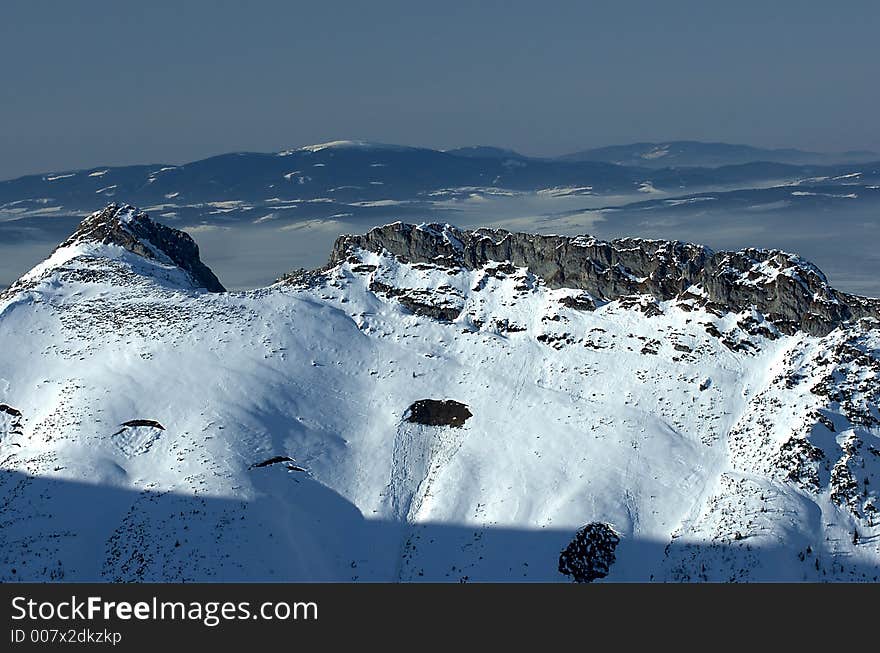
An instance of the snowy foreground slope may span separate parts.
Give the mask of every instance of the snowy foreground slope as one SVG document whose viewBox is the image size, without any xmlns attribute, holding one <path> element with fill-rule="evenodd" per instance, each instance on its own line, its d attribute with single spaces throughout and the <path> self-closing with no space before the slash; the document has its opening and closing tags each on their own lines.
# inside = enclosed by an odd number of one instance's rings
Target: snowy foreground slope
<svg viewBox="0 0 880 653">
<path fill-rule="evenodd" d="M 326 269 L 290 274 L 268 289 L 225 293 L 187 236 L 157 224 L 131 207 L 112 206 L 88 218 L 75 235 L 0 297 L 0 580 L 184 581 L 189 580 L 571 581 L 559 571 L 561 554 L 585 524 L 599 524 L 605 535 L 570 555 L 605 555 L 608 581 L 876 580 L 880 574 L 880 384 L 880 326 L 877 301 L 837 294 L 814 267 L 792 255 L 754 250 L 726 254 L 680 243 L 570 239 L 397 224 L 339 240 Z"/>
</svg>

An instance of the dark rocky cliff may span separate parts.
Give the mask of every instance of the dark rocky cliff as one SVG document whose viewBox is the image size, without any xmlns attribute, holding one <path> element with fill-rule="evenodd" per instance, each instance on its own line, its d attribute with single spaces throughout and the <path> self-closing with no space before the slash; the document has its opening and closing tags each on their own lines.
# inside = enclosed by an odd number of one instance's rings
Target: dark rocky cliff
<svg viewBox="0 0 880 653">
<path fill-rule="evenodd" d="M 711 310 L 733 312 L 755 307 L 786 334 L 800 330 L 815 335 L 825 335 L 838 326 L 862 318 L 880 319 L 880 300 L 854 296 L 833 289 L 819 269 L 795 255 L 776 250 L 746 249 L 736 252 L 715 252 L 704 246 L 680 242 L 628 238 L 605 241 L 585 236 L 534 235 L 495 229 L 462 230 L 448 225 L 416 225 L 396 223 L 372 229 L 365 235 L 342 235 L 334 244 L 330 266 L 345 260 L 355 249 L 389 253 L 413 263 L 441 263 L 475 269 L 491 261 L 508 262 L 528 269 L 554 288 L 565 287 L 581 289 L 601 300 L 611 301 L 627 295 L 648 294 L 661 301 L 690 296 Z"/>
</svg>

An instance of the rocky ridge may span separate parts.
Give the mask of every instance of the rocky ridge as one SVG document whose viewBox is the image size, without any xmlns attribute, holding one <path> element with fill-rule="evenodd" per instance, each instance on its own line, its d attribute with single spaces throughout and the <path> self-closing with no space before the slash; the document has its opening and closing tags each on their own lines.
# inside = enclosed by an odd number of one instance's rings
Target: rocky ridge
<svg viewBox="0 0 880 653">
<path fill-rule="evenodd" d="M 880 319 L 880 300 L 851 295 L 832 288 L 822 271 L 799 257 L 782 251 L 750 248 L 734 252 L 715 252 L 704 246 L 681 242 L 625 238 L 606 241 L 586 236 L 536 235 L 484 228 L 469 231 L 441 224 L 416 225 L 396 223 L 372 229 L 364 235 L 344 235 L 335 241 L 329 267 L 346 260 L 357 248 L 378 253 L 386 251 L 406 262 L 478 269 L 490 262 L 507 262 L 519 267 L 525 267 L 552 288 L 579 288 L 601 301 L 611 301 L 632 295 L 650 295 L 659 301 L 692 300 L 713 312 L 738 312 L 754 306 L 782 332 L 790 334 L 799 330 L 812 335 L 826 335 L 838 326 L 864 318 Z"/>
</svg>

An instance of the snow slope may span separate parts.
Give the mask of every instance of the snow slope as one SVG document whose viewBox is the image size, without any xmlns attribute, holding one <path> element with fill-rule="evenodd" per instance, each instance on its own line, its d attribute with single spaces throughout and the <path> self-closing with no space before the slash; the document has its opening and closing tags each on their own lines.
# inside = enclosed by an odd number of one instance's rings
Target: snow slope
<svg viewBox="0 0 880 653">
<path fill-rule="evenodd" d="M 585 523 L 606 522 L 621 536 L 607 581 L 650 580 L 876 580 L 880 572 L 880 529 L 876 513 L 880 468 L 880 329 L 868 318 L 825 335 L 783 334 L 754 310 L 733 313 L 699 305 L 699 291 L 662 303 L 648 296 L 605 301 L 571 288 L 552 288 L 528 270 L 499 262 L 477 268 L 408 262 L 389 253 L 358 249 L 337 265 L 289 276 L 271 287 L 249 292 L 209 292 L 167 256 L 143 257 L 128 246 L 74 238 L 0 297 L 0 403 L 20 416 L 0 408 L 0 580 L 192 581 L 197 580 L 568 581 L 557 569 L 560 553 Z M 459 428 L 408 422 L 410 405 L 422 399 L 456 400 L 473 414 Z M 129 208 L 110 207 L 88 219 L 118 222 Z"/>
</svg>

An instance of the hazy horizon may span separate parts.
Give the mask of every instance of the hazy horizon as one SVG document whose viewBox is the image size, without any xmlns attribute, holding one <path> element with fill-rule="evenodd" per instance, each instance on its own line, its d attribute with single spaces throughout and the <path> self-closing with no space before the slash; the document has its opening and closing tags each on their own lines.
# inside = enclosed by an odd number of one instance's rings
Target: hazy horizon
<svg viewBox="0 0 880 653">
<path fill-rule="evenodd" d="M 791 2 L 761 3 L 751 0 L 727 6 L 694 2 L 561 2 L 548 7 L 518 1 L 415 6 L 404 2 L 302 4 L 266 1 L 255 6 L 226 2 L 155 3 L 134 5 L 97 1 L 64 5 L 11 0 L 0 7 L 0 54 L 8 63 L 0 98 L 0 180 L 59 170 L 140 163 L 182 163 L 232 151 L 267 151 L 346 138 L 446 149 L 470 145 L 505 146 L 529 155 L 548 156 L 615 144 L 650 141 L 701 140 L 828 152 L 880 149 L 874 109 L 880 102 L 880 87 L 872 83 L 880 5 L 865 1 L 850 2 L 847 8 Z"/>
<path fill-rule="evenodd" d="M 601 238 L 638 237 L 688 241 L 708 246 L 717 251 L 756 247 L 776 248 L 798 254 L 818 266 L 827 276 L 832 286 L 843 291 L 871 297 L 880 297 L 880 279 L 875 272 L 880 263 L 874 236 L 880 226 L 870 210 L 842 211 L 835 215 L 836 238 L 828 240 L 827 212 L 728 211 L 674 216 L 663 212 L 655 216 L 637 210 L 611 214 L 596 209 L 609 203 L 624 204 L 638 197 L 568 197 L 556 198 L 529 193 L 510 198 L 503 197 L 462 204 L 455 212 L 426 211 L 421 219 L 409 218 L 404 222 L 448 221 L 462 228 L 491 227 L 545 234 L 590 235 Z M 315 269 L 328 261 L 334 240 L 343 233 L 363 233 L 375 226 L 401 220 L 392 207 L 387 214 L 371 219 L 346 218 L 304 221 L 279 227 L 258 227 L 252 224 L 174 225 L 190 234 L 200 247 L 201 258 L 229 290 L 247 290 L 268 286 L 285 273 L 300 268 Z M 10 244 L 0 243 L 0 290 L 45 258 L 73 229 L 73 222 L 47 238 L 14 240 Z M 784 226 L 797 223 L 796 231 Z"/>
<path fill-rule="evenodd" d="M 527 157 L 540 158 L 552 158 L 583 151 L 614 146 L 626 146 L 641 143 L 655 143 L 659 144 L 691 141 L 706 144 L 720 144 L 751 147 L 770 150 L 784 150 L 788 149 L 829 155 L 844 154 L 858 151 L 875 153 L 866 147 L 862 149 L 818 150 L 794 145 L 774 146 L 751 143 L 731 142 L 714 139 L 692 139 L 688 138 L 670 139 L 652 139 L 608 143 L 544 153 L 535 153 L 501 143 L 464 143 L 451 146 L 437 146 L 420 143 L 402 143 L 352 137 L 353 138 L 336 138 L 323 141 L 296 143 L 265 150 L 228 150 L 213 152 L 192 159 L 172 160 L 168 159 L 156 160 L 135 160 L 123 162 L 101 161 L 67 167 L 56 167 L 30 171 L 23 174 L 0 178 L 0 182 L 12 180 L 31 175 L 77 170 L 86 170 L 103 167 L 124 167 L 130 165 L 183 165 L 227 154 L 239 152 L 269 154 L 302 147 L 337 141 L 361 141 L 383 145 L 395 145 L 407 147 L 423 148 L 444 151 L 470 147 L 491 147 L 510 150 Z M 880 152 L 876 153 L 880 158 Z"/>
</svg>

